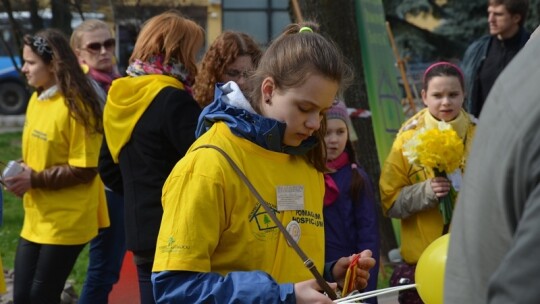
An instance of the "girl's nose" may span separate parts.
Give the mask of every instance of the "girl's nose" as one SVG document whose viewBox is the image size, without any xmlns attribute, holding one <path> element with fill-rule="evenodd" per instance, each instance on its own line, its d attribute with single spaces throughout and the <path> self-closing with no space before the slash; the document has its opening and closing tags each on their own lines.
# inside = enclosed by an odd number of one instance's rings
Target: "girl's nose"
<svg viewBox="0 0 540 304">
<path fill-rule="evenodd" d="M 314 131 L 319 129 L 320 128 L 321 120 L 321 116 L 318 115 L 318 112 L 317 114 L 311 115 L 308 118 L 305 124 L 306 127 Z"/>
</svg>

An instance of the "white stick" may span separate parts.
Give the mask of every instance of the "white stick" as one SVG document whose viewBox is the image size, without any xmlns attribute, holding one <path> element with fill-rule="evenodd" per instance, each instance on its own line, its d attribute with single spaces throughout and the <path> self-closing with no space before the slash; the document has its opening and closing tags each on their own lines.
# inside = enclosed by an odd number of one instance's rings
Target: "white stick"
<svg viewBox="0 0 540 304">
<path fill-rule="evenodd" d="M 354 294 L 347 297 L 335 300 L 334 303 L 339 303 L 343 304 L 350 303 L 354 303 L 357 301 L 366 299 L 381 295 L 417 287 L 416 286 L 416 284 L 407 284 L 409 285 L 405 285 L 399 286 L 386 288 L 358 294 Z"/>
</svg>

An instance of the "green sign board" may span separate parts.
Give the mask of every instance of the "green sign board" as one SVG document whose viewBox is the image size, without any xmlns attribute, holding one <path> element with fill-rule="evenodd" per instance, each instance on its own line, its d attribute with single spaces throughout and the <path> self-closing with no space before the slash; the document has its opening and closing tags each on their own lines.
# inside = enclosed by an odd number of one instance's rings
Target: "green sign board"
<svg viewBox="0 0 540 304">
<path fill-rule="evenodd" d="M 356 0 L 356 19 L 358 24 L 363 66 L 369 105 L 372 116 L 372 122 L 379 161 L 382 166 L 391 149 L 395 136 L 404 120 L 403 108 L 401 102 L 403 95 L 398 85 L 397 72 L 395 61 L 386 29 L 383 8 L 381 0 Z M 396 237 L 399 244 L 399 221 L 393 221 Z"/>
</svg>

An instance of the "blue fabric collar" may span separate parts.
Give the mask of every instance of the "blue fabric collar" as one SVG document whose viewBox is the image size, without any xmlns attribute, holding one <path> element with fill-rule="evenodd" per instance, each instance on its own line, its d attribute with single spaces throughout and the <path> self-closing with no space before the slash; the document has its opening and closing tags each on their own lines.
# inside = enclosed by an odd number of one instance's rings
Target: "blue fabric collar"
<svg viewBox="0 0 540 304">
<path fill-rule="evenodd" d="M 227 124 L 233 134 L 251 141 L 256 144 L 268 150 L 295 155 L 304 155 L 318 144 L 316 137 L 312 136 L 305 140 L 298 147 L 286 146 L 282 144 L 283 139 L 286 127 L 286 124 L 273 119 L 262 116 L 254 111 L 245 97 L 244 97 L 236 83 L 232 82 L 224 84 L 217 84 L 215 90 L 215 97 L 214 102 L 204 108 L 199 118 L 196 133 L 197 138 L 206 132 L 216 122 L 221 121 Z"/>
</svg>

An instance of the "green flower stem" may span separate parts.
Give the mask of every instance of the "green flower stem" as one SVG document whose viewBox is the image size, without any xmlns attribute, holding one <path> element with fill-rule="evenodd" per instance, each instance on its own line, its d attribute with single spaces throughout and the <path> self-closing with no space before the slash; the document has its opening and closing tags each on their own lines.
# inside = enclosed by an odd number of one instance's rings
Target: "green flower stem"
<svg viewBox="0 0 540 304">
<path fill-rule="evenodd" d="M 443 218 L 444 226 L 450 223 L 452 218 L 453 208 L 453 202 L 455 201 L 457 194 L 452 184 L 450 184 L 450 191 L 446 196 L 439 198 L 439 208 Z M 436 177 L 442 177 L 447 178 L 447 174 L 443 171 L 439 171 L 438 169 L 434 168 L 433 170 Z"/>
</svg>

